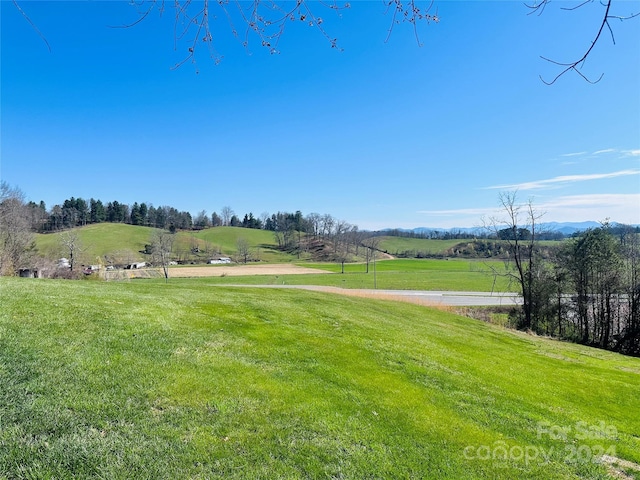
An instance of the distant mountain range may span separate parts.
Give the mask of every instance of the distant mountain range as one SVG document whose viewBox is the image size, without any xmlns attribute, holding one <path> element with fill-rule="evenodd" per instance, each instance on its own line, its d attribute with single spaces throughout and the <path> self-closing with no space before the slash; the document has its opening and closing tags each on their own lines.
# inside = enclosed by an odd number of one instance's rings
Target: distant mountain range
<svg viewBox="0 0 640 480">
<path fill-rule="evenodd" d="M 540 224 L 539 228 L 545 231 L 558 232 L 568 236 L 569 235 L 592 228 L 600 227 L 601 223 L 594 221 L 587 221 L 583 222 L 549 222 Z M 420 227 L 412 229 L 395 229 L 389 228 L 383 230 L 395 230 L 403 232 L 408 232 L 418 234 L 428 234 L 432 232 L 456 232 L 474 234 L 480 234 L 484 232 L 484 229 L 480 227 L 466 227 L 442 228 Z M 611 222 L 612 226 L 620 225 L 615 222 Z"/>
</svg>

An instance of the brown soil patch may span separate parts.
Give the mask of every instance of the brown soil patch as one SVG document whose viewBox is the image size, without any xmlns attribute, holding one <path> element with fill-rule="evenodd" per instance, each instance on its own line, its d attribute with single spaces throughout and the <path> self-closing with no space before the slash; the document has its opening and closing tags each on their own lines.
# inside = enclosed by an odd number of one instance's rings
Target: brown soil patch
<svg viewBox="0 0 640 480">
<path fill-rule="evenodd" d="M 263 265 L 225 265 L 205 266 L 183 267 L 177 267 L 169 269 L 169 277 L 174 278 L 204 277 L 239 276 L 258 275 L 282 275 L 305 274 L 317 274 L 332 273 L 321 269 L 310 268 L 287 264 L 267 264 Z"/>
</svg>

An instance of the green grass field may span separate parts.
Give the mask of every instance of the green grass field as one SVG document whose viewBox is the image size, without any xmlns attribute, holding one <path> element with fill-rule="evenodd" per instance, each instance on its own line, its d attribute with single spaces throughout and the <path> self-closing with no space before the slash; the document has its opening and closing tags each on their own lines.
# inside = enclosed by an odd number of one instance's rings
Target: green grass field
<svg viewBox="0 0 640 480">
<path fill-rule="evenodd" d="M 404 252 L 422 252 L 433 255 L 442 254 L 452 247 L 464 241 L 457 239 L 445 240 L 410 238 L 388 236 L 381 236 L 379 242 L 379 249 L 393 255 L 401 254 Z"/>
<path fill-rule="evenodd" d="M 149 227 L 145 227 L 114 223 L 101 223 L 73 229 L 78 236 L 82 249 L 80 253 L 81 263 L 91 264 L 96 262 L 96 258 L 119 252 L 124 256 L 130 257 L 130 261 L 141 261 L 145 257 L 140 253 L 150 241 L 153 229 Z M 69 254 L 60 247 L 60 234 L 56 233 L 36 234 L 36 247 L 41 254 L 50 258 L 65 257 Z"/>
<path fill-rule="evenodd" d="M 174 257 L 182 259 L 197 259 L 204 262 L 218 254 L 228 256 L 236 254 L 238 238 L 246 240 L 254 255 L 264 262 L 291 262 L 298 258 L 276 250 L 273 232 L 235 227 L 217 227 L 195 232 L 177 232 L 173 247 Z M 115 256 L 124 263 L 149 260 L 143 253 L 146 244 L 150 243 L 154 228 L 115 223 L 101 223 L 73 229 L 78 236 L 82 250 L 80 254 L 80 263 L 94 264 L 99 257 L 104 261 L 104 255 Z M 69 255 L 60 247 L 60 233 L 36 234 L 36 246 L 40 254 L 53 259 Z M 192 248 L 198 246 L 201 252 L 195 256 L 191 252 Z"/>
<path fill-rule="evenodd" d="M 518 333 L 443 312 L 413 305 L 300 291 L 214 288 L 176 280 L 166 285 L 152 282 L 109 283 L 0 278 L 0 478 L 303 478 L 600 479 L 609 478 L 606 467 L 596 461 L 602 453 L 640 464 L 640 359 Z"/>
<path fill-rule="evenodd" d="M 346 288 L 357 288 L 370 289 L 375 287 L 379 289 L 410 290 L 480 291 L 491 292 L 517 291 L 517 285 L 510 284 L 504 276 L 493 277 L 490 266 L 504 273 L 504 263 L 500 261 L 485 262 L 485 261 L 417 259 L 395 259 L 376 262 L 375 282 L 373 262 L 369 266 L 369 273 L 366 273 L 366 265 L 361 263 L 345 264 L 345 273 L 341 274 L 341 265 L 333 263 L 299 263 L 299 265 L 329 271 L 334 274 L 302 275 L 268 275 L 212 277 L 193 279 L 194 283 L 221 284 L 274 285 L 322 285 Z"/>
</svg>

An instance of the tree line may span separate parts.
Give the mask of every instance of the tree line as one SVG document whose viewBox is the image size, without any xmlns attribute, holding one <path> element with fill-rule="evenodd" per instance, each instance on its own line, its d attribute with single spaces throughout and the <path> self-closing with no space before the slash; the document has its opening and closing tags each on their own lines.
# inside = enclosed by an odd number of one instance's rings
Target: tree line
<svg viewBox="0 0 640 480">
<path fill-rule="evenodd" d="M 502 219 L 492 219 L 487 225 L 507 243 L 512 266 L 507 275 L 518 284 L 524 304 L 516 313 L 515 323 L 518 328 L 579 343 L 632 355 L 640 356 L 640 233 L 637 227 L 618 225 L 613 227 L 606 221 L 599 227 L 588 230 L 562 243 L 555 249 L 544 248 L 539 241 L 540 214 L 532 204 L 518 205 L 514 194 L 505 194 L 500 197 L 506 216 Z"/>
<path fill-rule="evenodd" d="M 105 203 L 100 200 L 71 197 L 48 209 L 44 202 L 25 201 L 24 195 L 19 189 L 2 182 L 0 186 L 0 274 L 16 274 L 20 268 L 28 268 L 36 255 L 33 239 L 33 233 L 59 232 L 86 225 L 107 222 L 146 226 L 174 233 L 179 230 L 193 230 L 221 226 L 232 226 L 273 231 L 278 248 L 293 253 L 307 251 L 318 246 L 318 242 L 329 245 L 331 254 L 325 259 L 344 262 L 360 254 L 364 239 L 371 235 L 359 231 L 357 226 L 335 218 L 331 215 L 314 213 L 303 215 L 301 211 L 292 212 L 262 213 L 258 218 L 251 212 L 244 214 L 241 219 L 228 205 L 208 216 L 204 209 L 194 217 L 188 212 L 169 206 L 155 207 L 144 202 L 131 205 L 116 200 Z"/>
<path fill-rule="evenodd" d="M 116 200 L 105 203 L 99 200 L 92 198 L 88 201 L 82 198 L 71 197 L 61 204 L 57 204 L 48 209 L 43 201 L 36 203 L 32 201 L 27 203 L 25 211 L 33 231 L 40 233 L 54 232 L 87 225 L 106 222 L 148 226 L 163 229 L 193 229 L 193 221 L 190 213 L 168 206 L 154 207 L 143 202 L 130 205 Z"/>
<path fill-rule="evenodd" d="M 219 213 L 214 211 L 210 216 L 204 209 L 193 217 L 191 213 L 168 206 L 155 207 L 144 202 L 136 202 L 131 205 L 116 200 L 105 203 L 100 200 L 71 197 L 48 209 L 42 200 L 38 203 L 31 201 L 25 204 L 24 215 L 32 231 L 40 233 L 54 232 L 92 224 L 107 222 L 146 226 L 173 231 L 178 230 L 195 230 L 220 226 L 229 226 L 268 230 L 285 234 L 281 246 L 287 246 L 290 242 L 288 232 L 309 233 L 316 237 L 325 237 L 331 235 L 336 227 L 341 232 L 346 229 L 346 223 L 335 219 L 330 215 L 313 213 L 305 216 L 301 211 L 291 212 L 279 212 L 272 214 L 264 212 L 257 218 L 251 211 L 239 217 L 230 206 L 223 207 Z M 23 200 L 23 195 L 16 189 L 11 189 L 7 185 L 7 190 L 12 190 L 11 196 Z"/>
</svg>

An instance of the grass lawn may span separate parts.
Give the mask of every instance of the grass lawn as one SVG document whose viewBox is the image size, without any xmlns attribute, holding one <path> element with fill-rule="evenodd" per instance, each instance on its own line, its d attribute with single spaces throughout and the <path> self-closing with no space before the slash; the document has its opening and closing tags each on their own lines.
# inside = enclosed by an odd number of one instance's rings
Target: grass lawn
<svg viewBox="0 0 640 480">
<path fill-rule="evenodd" d="M 640 359 L 507 331 L 488 324 L 413 305 L 302 291 L 210 288 L 191 282 L 145 282 L 115 283 L 0 279 L 0 478 L 452 478 L 539 478 L 607 478 L 607 468 L 594 460 L 604 452 L 630 462 L 640 463 Z"/>
<path fill-rule="evenodd" d="M 92 264 L 97 263 L 96 258 L 119 251 L 127 253 L 131 261 L 139 261 L 144 259 L 144 255 L 140 253 L 150 241 L 153 230 L 151 227 L 136 226 L 116 223 L 99 223 L 71 230 L 78 235 L 82 250 L 80 254 L 82 263 Z M 50 258 L 67 257 L 69 252 L 61 248 L 60 237 L 60 232 L 36 235 L 36 245 L 39 252 Z"/>
<path fill-rule="evenodd" d="M 181 258 L 198 259 L 203 262 L 217 255 L 235 255 L 237 250 L 237 242 L 239 238 L 245 239 L 254 255 L 264 262 L 290 262 L 298 259 L 289 254 L 275 250 L 274 232 L 236 227 L 217 227 L 199 231 L 180 231 L 176 233 L 173 249 L 174 255 Z M 78 236 L 82 248 L 80 263 L 97 263 L 97 258 L 120 253 L 119 257 L 126 257 L 126 262 L 149 260 L 149 256 L 143 254 L 146 244 L 150 243 L 154 229 L 150 227 L 138 226 L 116 223 L 100 223 L 72 229 Z M 53 258 L 69 255 L 60 246 L 60 232 L 36 235 L 36 247 L 42 255 Z M 200 247 L 200 253 L 192 255 L 192 247 Z"/>
<path fill-rule="evenodd" d="M 427 239 L 389 236 L 381 236 L 379 242 L 379 249 L 385 251 L 390 254 L 395 255 L 401 254 L 407 252 L 434 254 L 443 254 L 450 248 L 466 240 L 454 239 L 441 240 L 439 239 Z"/>
<path fill-rule="evenodd" d="M 490 266 L 504 272 L 504 263 L 500 261 L 485 262 L 481 261 L 417 259 L 397 259 L 376 262 L 375 283 L 378 289 L 408 290 L 485 291 L 516 291 L 517 285 L 509 285 L 507 280 L 503 277 L 494 278 L 490 273 Z M 346 288 L 358 288 L 369 289 L 374 288 L 374 277 L 373 262 L 369 266 L 369 273 L 366 273 L 366 264 L 345 264 L 345 273 L 341 274 L 341 265 L 333 263 L 298 263 L 302 266 L 331 271 L 334 275 L 284 275 L 236 276 L 203 278 L 192 281 L 201 283 L 263 285 L 322 285 Z"/>
</svg>

